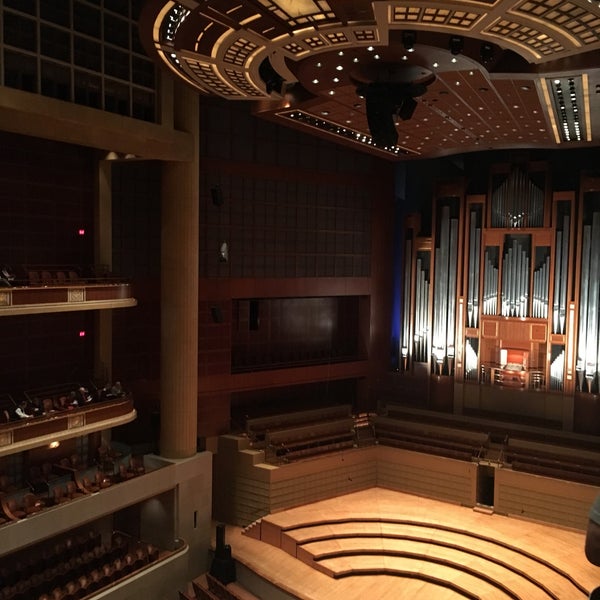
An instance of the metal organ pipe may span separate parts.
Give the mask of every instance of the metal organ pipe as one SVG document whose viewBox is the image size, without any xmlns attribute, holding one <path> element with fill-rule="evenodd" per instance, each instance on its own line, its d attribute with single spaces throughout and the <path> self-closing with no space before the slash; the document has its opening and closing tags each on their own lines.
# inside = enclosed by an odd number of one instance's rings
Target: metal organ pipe
<svg viewBox="0 0 600 600">
<path fill-rule="evenodd" d="M 589 288 L 587 310 L 588 315 L 587 320 L 586 367 L 586 379 L 588 379 L 588 387 L 591 387 L 591 383 L 596 374 L 598 361 L 598 306 L 600 283 L 599 273 L 600 263 L 600 213 L 593 213 L 591 236 L 590 263 L 590 269 Z"/>
<path fill-rule="evenodd" d="M 490 258 L 490 254 L 487 248 L 484 255 L 484 299 L 483 314 L 488 315 L 495 315 L 497 310 L 497 292 L 498 270 Z M 503 271 L 503 281 L 505 276 Z"/>
<path fill-rule="evenodd" d="M 458 230 L 458 220 L 452 219 L 450 225 L 450 241 L 448 287 L 448 292 L 447 296 L 448 300 L 446 339 L 446 352 L 448 356 L 454 356 L 455 334 L 456 293 L 457 276 Z"/>
<path fill-rule="evenodd" d="M 469 248 L 468 273 L 467 311 L 467 327 L 474 327 L 475 320 L 474 315 L 474 298 L 475 294 L 474 285 L 475 271 L 474 273 L 475 251 L 475 225 L 476 213 L 471 210 L 470 217 Z"/>
<path fill-rule="evenodd" d="M 553 309 L 553 333 L 559 333 L 559 307 L 561 267 L 562 263 L 561 257 L 562 251 L 562 231 L 556 231 L 555 258 L 554 288 Z"/>
<path fill-rule="evenodd" d="M 581 278 L 579 308 L 579 321 L 578 344 L 577 360 L 576 369 L 581 373 L 585 372 L 586 362 L 587 313 L 589 290 L 590 251 L 591 245 L 591 227 L 586 224 L 583 229 L 581 268 Z"/>
<path fill-rule="evenodd" d="M 565 334 L 566 310 L 567 287 L 568 279 L 568 275 L 567 271 L 568 267 L 568 263 L 569 227 L 570 220 L 568 215 L 565 215 L 563 219 L 563 224 L 562 241 L 563 245 L 562 250 L 561 273 L 560 282 L 561 280 L 559 306 L 559 323 L 560 329 L 559 333 Z"/>
<path fill-rule="evenodd" d="M 402 329 L 401 352 L 401 357 L 408 360 L 408 350 L 412 345 L 410 341 L 411 305 L 411 277 L 412 255 L 412 239 L 407 239 L 405 244 L 404 273 L 404 290 L 403 294 L 404 304 Z"/>
<path fill-rule="evenodd" d="M 478 327 L 479 323 L 479 292 L 480 270 L 480 260 L 481 238 L 481 229 L 479 226 L 475 231 L 475 256 L 474 273 L 475 271 L 474 282 L 473 307 L 473 327 Z"/>
<path fill-rule="evenodd" d="M 458 220 L 451 217 L 449 206 L 445 205 L 442 209 L 439 224 L 439 241 L 435 251 L 435 273 L 433 319 L 432 354 L 436 363 L 437 373 L 442 373 L 443 364 L 448 356 L 448 348 L 453 358 L 455 339 L 455 322 L 457 285 L 458 243 Z"/>
</svg>

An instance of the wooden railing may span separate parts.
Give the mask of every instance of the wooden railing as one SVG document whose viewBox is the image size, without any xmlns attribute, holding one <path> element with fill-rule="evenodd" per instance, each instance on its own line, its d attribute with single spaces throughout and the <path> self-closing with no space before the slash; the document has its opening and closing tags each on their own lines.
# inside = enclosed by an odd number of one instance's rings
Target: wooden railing
<svg viewBox="0 0 600 600">
<path fill-rule="evenodd" d="M 55 437 L 59 439 L 81 435 L 100 428 L 102 423 L 113 420 L 111 426 L 127 422 L 135 417 L 135 413 L 132 396 L 128 395 L 112 400 L 106 400 L 62 411 L 53 412 L 42 416 L 5 423 L 0 423 L 0 455 L 9 454 L 36 445 L 36 441 L 46 437 Z"/>
</svg>

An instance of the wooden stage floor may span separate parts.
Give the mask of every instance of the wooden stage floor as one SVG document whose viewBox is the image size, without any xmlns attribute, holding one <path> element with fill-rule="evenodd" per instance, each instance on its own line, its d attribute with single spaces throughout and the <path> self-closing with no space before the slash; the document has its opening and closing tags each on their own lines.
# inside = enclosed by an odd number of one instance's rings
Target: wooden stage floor
<svg viewBox="0 0 600 600">
<path fill-rule="evenodd" d="M 585 600 L 588 591 L 600 584 L 600 569 L 588 563 L 584 554 L 584 533 L 485 512 L 380 488 L 374 488 L 269 515 L 260 523 L 263 541 L 251 536 L 258 535 L 257 525 L 252 535 L 236 527 L 227 526 L 226 539 L 236 560 L 261 577 L 270 581 L 293 596 L 305 600 L 383 600 L 416 599 L 454 600 L 468 598 L 486 600 Z"/>
</svg>

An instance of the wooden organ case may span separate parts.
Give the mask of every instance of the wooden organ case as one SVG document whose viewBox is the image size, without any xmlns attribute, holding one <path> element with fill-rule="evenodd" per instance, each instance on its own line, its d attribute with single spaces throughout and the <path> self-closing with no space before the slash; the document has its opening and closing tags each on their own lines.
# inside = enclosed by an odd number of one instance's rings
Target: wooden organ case
<svg viewBox="0 0 600 600">
<path fill-rule="evenodd" d="M 487 398 L 502 389 L 557 397 L 556 420 L 565 418 L 559 405 L 566 396 L 597 396 L 600 347 L 600 190 L 597 179 L 581 177 L 579 197 L 571 191 L 552 192 L 549 172 L 545 163 L 498 164 L 490 170 L 488 194 L 465 196 L 463 180 L 438 185 L 434 196 L 431 235 L 422 235 L 419 216 L 411 215 L 405 223 L 400 342 L 400 370 L 408 376 L 428 376 L 430 396 L 446 379 L 451 381 L 439 391 L 444 398 L 461 390 L 467 405 L 470 397 Z M 441 402 L 448 411 L 451 407 L 447 400 Z M 573 425 L 569 416 L 563 426 Z"/>
</svg>

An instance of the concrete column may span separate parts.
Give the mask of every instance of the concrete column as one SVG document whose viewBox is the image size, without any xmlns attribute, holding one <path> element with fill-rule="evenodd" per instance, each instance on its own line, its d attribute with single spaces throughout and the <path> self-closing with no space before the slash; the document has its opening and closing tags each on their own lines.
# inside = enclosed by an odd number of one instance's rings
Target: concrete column
<svg viewBox="0 0 600 600">
<path fill-rule="evenodd" d="M 161 411 L 160 454 L 167 458 L 186 458 L 196 454 L 197 431 L 198 292 L 199 180 L 198 148 L 199 126 L 199 110 L 198 95 L 183 85 L 176 83 L 174 87 L 173 119 L 175 128 L 190 134 L 193 139 L 192 160 L 179 162 L 165 162 L 162 167 L 161 294 Z"/>
</svg>

